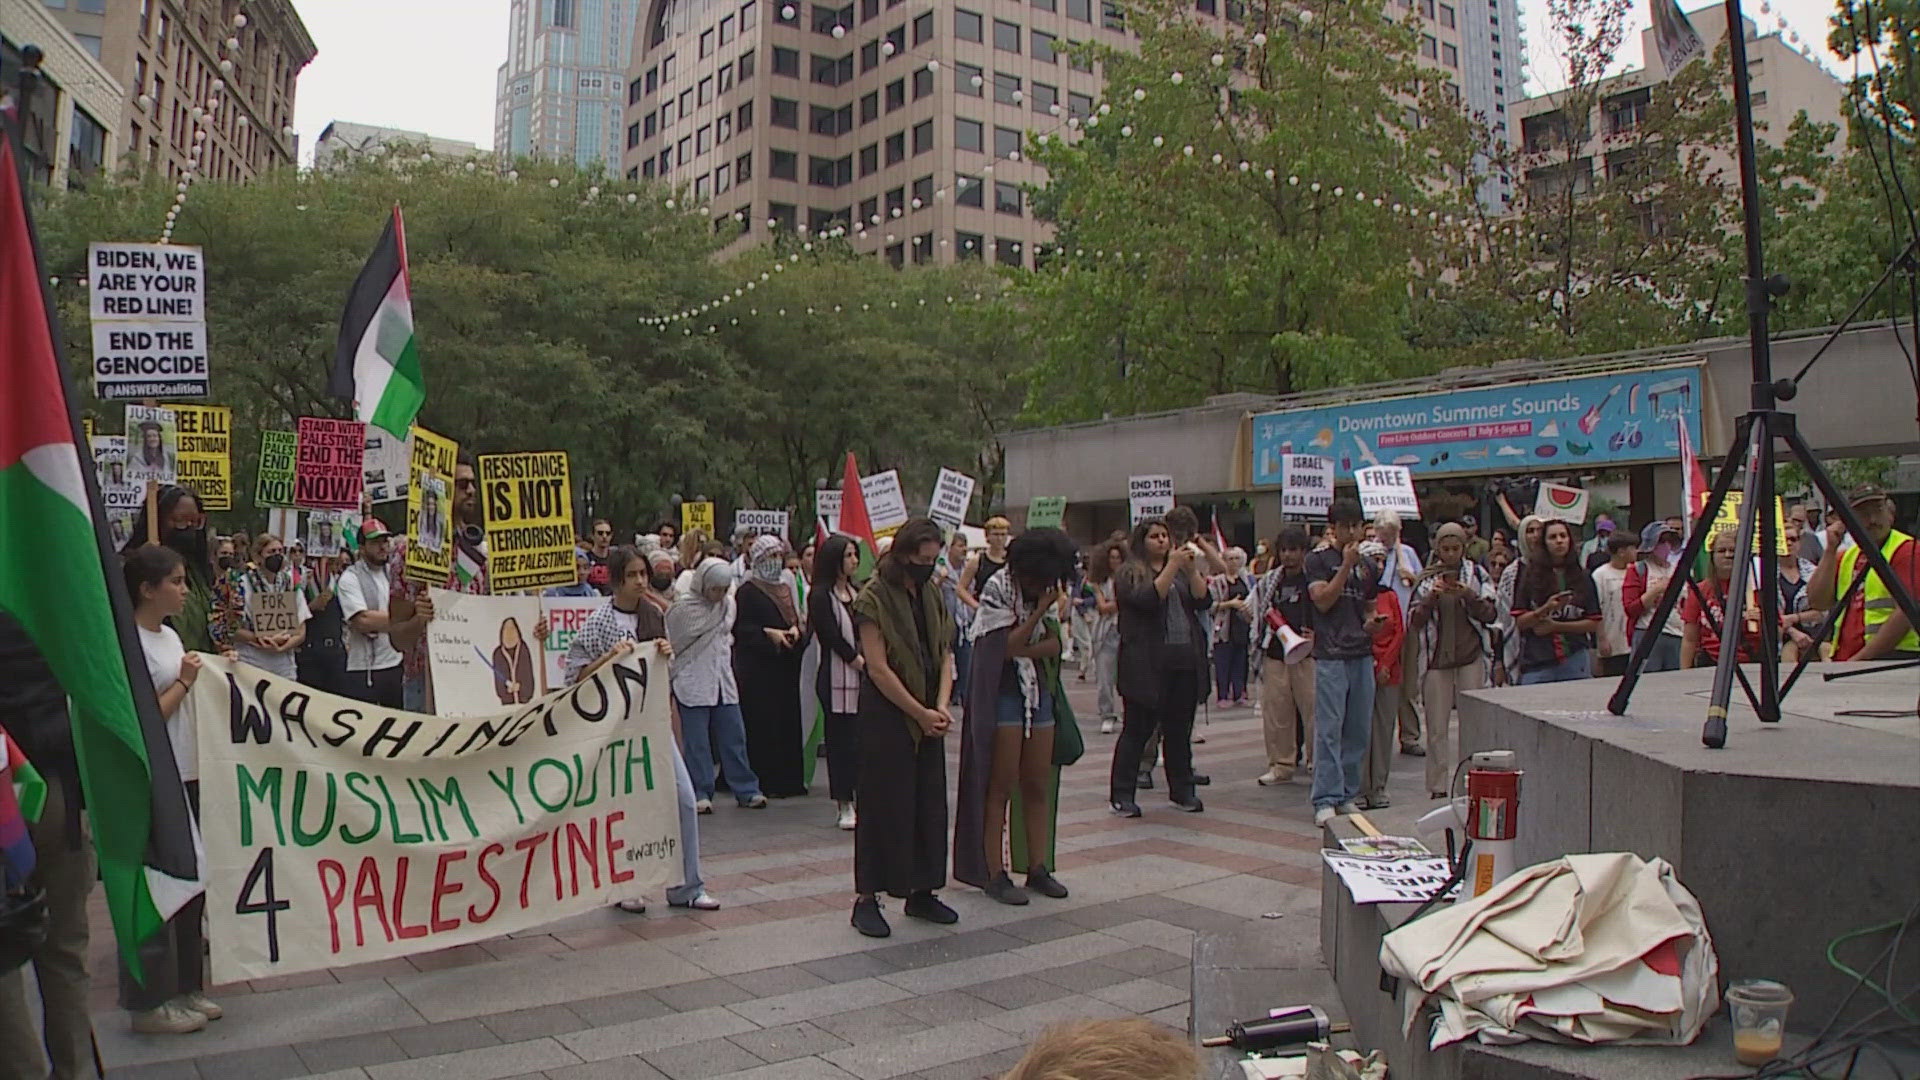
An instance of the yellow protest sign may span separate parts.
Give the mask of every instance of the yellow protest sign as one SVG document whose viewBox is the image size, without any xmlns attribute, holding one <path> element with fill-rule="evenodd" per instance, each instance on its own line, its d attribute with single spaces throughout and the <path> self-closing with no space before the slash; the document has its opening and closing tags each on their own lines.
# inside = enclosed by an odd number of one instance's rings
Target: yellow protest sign
<svg viewBox="0 0 1920 1080">
<path fill-rule="evenodd" d="M 1728 492 L 1709 531 L 1711 538 L 1723 532 L 1738 530 L 1740 508 L 1743 504 L 1744 494 L 1741 490 L 1736 489 Z M 1791 554 L 1785 535 L 1785 518 L 1782 500 L 1776 497 L 1774 507 L 1776 547 L 1778 555 L 1786 556 Z M 1756 556 L 1760 552 L 1761 532 L 1757 524 L 1753 541 L 1753 551 Z"/>
<path fill-rule="evenodd" d="M 412 429 L 410 472 L 407 499 L 407 545 L 404 574 L 407 580 L 435 586 L 445 586 L 451 574 L 455 546 L 450 524 L 451 488 L 457 453 L 457 443 L 415 425 Z"/>
<path fill-rule="evenodd" d="M 577 538 L 573 524 L 568 456 L 564 451 L 483 455 L 478 458 L 478 477 L 486 526 L 489 583 L 492 592 L 501 593 L 575 583 L 577 574 L 573 556 Z"/>
<path fill-rule="evenodd" d="M 232 509 L 231 410 L 228 406 L 170 405 L 175 414 L 178 436 L 177 483 L 192 489 L 197 494 L 201 509 L 209 511 L 227 511 Z"/>
<path fill-rule="evenodd" d="M 696 530 L 700 530 L 710 537 L 714 536 L 715 524 L 715 505 L 712 501 L 688 502 L 681 503 L 681 532 L 683 536 Z"/>
</svg>

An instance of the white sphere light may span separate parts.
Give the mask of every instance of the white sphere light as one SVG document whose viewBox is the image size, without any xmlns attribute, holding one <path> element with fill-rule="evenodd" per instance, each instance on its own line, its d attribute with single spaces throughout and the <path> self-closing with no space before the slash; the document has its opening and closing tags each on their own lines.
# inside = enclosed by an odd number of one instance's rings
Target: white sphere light
<svg viewBox="0 0 1920 1080">
<path fill-rule="evenodd" d="M 1218 165 L 1223 164 L 1224 160 L 1223 155 L 1217 152 L 1213 154 L 1211 159 L 1213 164 Z"/>
<path fill-rule="evenodd" d="M 835 25 L 832 29 L 831 36 L 837 39 L 841 39 L 845 37 L 846 33 L 845 27 L 840 25 Z"/>
<path fill-rule="evenodd" d="M 1131 125 L 1123 125 L 1120 130 L 1123 137 L 1130 137 L 1133 133 L 1133 129 Z"/>
<path fill-rule="evenodd" d="M 1210 60 L 1211 66 L 1219 67 L 1223 65 L 1225 61 L 1224 55 L 1216 52 L 1211 55 Z"/>
<path fill-rule="evenodd" d="M 225 82 L 221 79 L 217 78 L 212 81 L 210 89 L 212 93 L 217 94 L 221 93 L 225 88 Z"/>
<path fill-rule="evenodd" d="M 1024 95 L 1023 91 L 1016 89 L 1011 92 L 1011 99 L 1014 104 L 1021 104 L 1024 100 Z"/>
<path fill-rule="evenodd" d="M 930 72 L 937 72 L 940 67 L 938 59 L 929 59 L 925 65 L 925 69 Z"/>
<path fill-rule="evenodd" d="M 896 51 L 896 47 L 892 41 L 884 41 L 881 46 L 881 51 L 884 56 L 892 56 Z"/>
<path fill-rule="evenodd" d="M 1049 105 L 1048 112 L 1051 116 L 1058 117 L 1061 112 L 1061 107 L 1056 103 Z"/>
<path fill-rule="evenodd" d="M 519 177 L 517 169 L 507 171 L 506 178 L 510 181 L 517 181 Z M 670 199 L 667 204 L 670 208 L 672 204 Z"/>
<path fill-rule="evenodd" d="M 246 15 L 242 14 L 233 15 L 232 24 L 236 29 L 244 29 L 248 24 L 248 19 Z"/>
<path fill-rule="evenodd" d="M 1098 114 L 1102 116 L 1110 115 L 1111 111 L 1111 104 L 1103 102 L 1098 109 Z M 1144 91 L 1139 92 L 1144 94 Z"/>
<path fill-rule="evenodd" d="M 1146 91 L 1140 88 L 1136 88 L 1132 95 L 1135 101 L 1143 101 L 1146 96 Z M 1103 109 L 1107 107 L 1103 103 Z"/>
<path fill-rule="evenodd" d="M 1184 74 L 1179 71 L 1173 71 L 1169 77 L 1169 81 L 1178 86 L 1184 82 Z"/>
<path fill-rule="evenodd" d="M 1191 144 L 1183 146 L 1183 154 L 1188 157 L 1193 156 L 1195 149 Z"/>
<path fill-rule="evenodd" d="M 781 18 L 787 20 L 791 20 L 795 18 L 797 13 L 796 8 L 792 5 L 784 5 L 781 10 Z"/>
<path fill-rule="evenodd" d="M 148 111 L 153 107 L 154 101 L 151 95 L 142 93 L 137 99 L 137 104 L 142 111 Z"/>
<path fill-rule="evenodd" d="M 1266 180 L 1271 181 L 1275 180 L 1277 175 L 1274 169 L 1269 168 L 1264 171 L 1263 175 Z"/>
<path fill-rule="evenodd" d="M 1152 138 L 1152 145 L 1157 148 L 1163 147 L 1165 142 L 1164 137 L 1159 135 L 1157 135 Z"/>
<path fill-rule="evenodd" d="M 182 192 L 186 191 L 188 185 L 183 181 L 176 183 L 176 190 Z"/>
<path fill-rule="evenodd" d="M 1253 43 L 1257 46 L 1266 46 L 1269 37 L 1263 32 L 1256 32 L 1252 39 Z"/>
<path fill-rule="evenodd" d="M 250 121 L 245 115 L 241 115 L 236 118 L 236 125 L 240 128 L 244 129 L 250 126 Z M 431 155 L 423 155 L 423 160 L 431 160 Z"/>
<path fill-rule="evenodd" d="M 229 36 L 225 42 L 225 47 L 230 51 L 237 51 L 239 47 L 239 43 L 237 37 Z"/>
<path fill-rule="evenodd" d="M 1043 132 L 1036 135 L 1036 141 L 1043 146 L 1050 142 L 1050 134 Z"/>
<path fill-rule="evenodd" d="M 984 85 L 984 80 L 982 75 L 977 74 L 970 77 L 970 85 L 975 88 L 980 88 Z"/>
<path fill-rule="evenodd" d="M 1344 197 L 1344 189 L 1340 186 L 1336 186 L 1332 192 L 1335 197 Z"/>
<path fill-rule="evenodd" d="M 1320 191 L 1321 187 L 1320 183 L 1316 181 L 1311 183 L 1309 186 L 1312 192 L 1317 193 Z"/>
<path fill-rule="evenodd" d="M 638 199 L 638 194 L 629 192 L 625 197 L 626 201 L 629 205 L 637 204 Z M 740 216 L 737 212 L 735 216 L 737 220 Z"/>
<path fill-rule="evenodd" d="M 1239 170 L 1244 173 L 1251 171 L 1251 163 L 1245 161 L 1241 161 L 1238 166 Z"/>
<path fill-rule="evenodd" d="M 597 198 L 600 193 L 600 188 L 596 185 L 589 187 L 587 194 L 589 198 Z M 430 160 L 430 155 L 423 155 L 423 158 Z"/>
<path fill-rule="evenodd" d="M 205 111 L 203 107 L 196 105 L 190 109 L 190 115 L 193 120 L 198 121 L 205 115 Z"/>
<path fill-rule="evenodd" d="M 290 139 L 295 135 L 295 130 L 291 124 L 283 126 L 282 132 L 283 136 Z"/>
<path fill-rule="evenodd" d="M 550 188 L 557 188 L 560 183 L 559 179 L 557 178 L 550 178 L 548 182 Z"/>
<path fill-rule="evenodd" d="M 916 197 L 911 200 L 910 206 L 914 209 L 921 209 L 923 205 L 922 199 Z"/>
</svg>

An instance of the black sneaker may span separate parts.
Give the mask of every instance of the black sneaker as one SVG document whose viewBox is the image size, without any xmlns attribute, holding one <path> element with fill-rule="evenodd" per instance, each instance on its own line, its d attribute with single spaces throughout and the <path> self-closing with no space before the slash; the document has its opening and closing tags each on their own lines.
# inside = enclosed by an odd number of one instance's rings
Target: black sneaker
<svg viewBox="0 0 1920 1080">
<path fill-rule="evenodd" d="M 851 925 L 865 936 L 876 938 L 890 937 L 891 929 L 882 912 L 877 898 L 863 898 L 857 900 L 853 908 L 851 919 Z"/>
<path fill-rule="evenodd" d="M 1040 864 L 1029 869 L 1026 881 L 1026 889 L 1031 892 L 1037 892 L 1050 898 L 1059 899 L 1066 898 L 1069 894 L 1068 889 L 1052 876 L 1044 864 Z"/>
<path fill-rule="evenodd" d="M 1142 816 L 1141 808 L 1132 800 L 1110 802 L 1110 810 L 1114 815 L 1125 818 L 1138 818 Z"/>
<path fill-rule="evenodd" d="M 908 916 L 943 925 L 950 925 L 958 922 L 959 916 L 954 910 L 943 902 L 930 890 L 911 894 L 904 905 L 904 911 Z"/>
<path fill-rule="evenodd" d="M 1209 786 L 1211 782 L 1210 774 L 1195 772 L 1192 775 L 1192 783 L 1197 786 Z"/>
<path fill-rule="evenodd" d="M 1029 898 L 1025 891 L 1015 884 L 1007 872 L 1003 871 L 988 882 L 984 889 L 985 894 L 1000 903 L 1012 906 L 1023 906 L 1029 904 Z"/>
<path fill-rule="evenodd" d="M 1137 779 L 1137 790 L 1151 790 L 1155 787 L 1152 772 L 1148 770 L 1139 772 Z"/>
<path fill-rule="evenodd" d="M 1183 811 L 1191 813 L 1198 813 L 1204 811 L 1204 805 L 1197 796 L 1191 795 L 1185 801 L 1170 798 L 1171 802 Z"/>
</svg>

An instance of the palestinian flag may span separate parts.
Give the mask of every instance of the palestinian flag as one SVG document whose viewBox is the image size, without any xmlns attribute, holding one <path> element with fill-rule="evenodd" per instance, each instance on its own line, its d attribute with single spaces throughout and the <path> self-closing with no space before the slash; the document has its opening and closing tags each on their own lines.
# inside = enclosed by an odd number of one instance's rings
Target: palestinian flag
<svg viewBox="0 0 1920 1080">
<path fill-rule="evenodd" d="M 0 112 L 0 323 L 0 470 L 0 605 L 27 629 L 71 699 L 73 735 L 109 912 L 123 959 L 139 977 L 138 946 L 200 889 L 185 795 L 134 625 L 117 557 L 113 554 L 91 457 L 74 414 L 67 370 L 55 351 L 50 307 L 40 287 L 46 279 L 20 182 L 10 117 Z"/>
<path fill-rule="evenodd" d="M 862 581 L 872 573 L 877 559 L 877 547 L 864 498 L 857 463 L 854 455 L 850 450 L 846 456 L 843 475 L 842 498 L 837 531 L 860 541 L 860 563 L 855 575 Z"/>
<path fill-rule="evenodd" d="M 0 889 L 14 889 L 25 883 L 35 866 L 35 852 L 27 828 L 29 822 L 37 821 L 44 805 L 46 790 L 44 781 L 5 731 L 0 731 Z"/>
<path fill-rule="evenodd" d="M 329 386 L 331 396 L 352 404 L 354 418 L 406 440 L 425 397 L 411 309 L 403 221 L 397 205 L 376 246 L 355 282 L 343 313 Z"/>
</svg>

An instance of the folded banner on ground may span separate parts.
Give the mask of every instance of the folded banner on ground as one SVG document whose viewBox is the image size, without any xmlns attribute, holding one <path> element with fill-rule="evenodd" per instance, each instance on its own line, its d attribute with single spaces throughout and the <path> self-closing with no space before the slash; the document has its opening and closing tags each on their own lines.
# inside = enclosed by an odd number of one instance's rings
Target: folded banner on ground
<svg viewBox="0 0 1920 1080">
<path fill-rule="evenodd" d="M 458 720 L 394 711 L 335 696 L 210 655 L 190 698 L 199 737 L 213 981 L 221 983 L 395 958 L 506 935 L 647 893 L 678 879 L 681 859 L 664 660 L 645 645 L 570 687 L 508 710 Z"/>
</svg>

